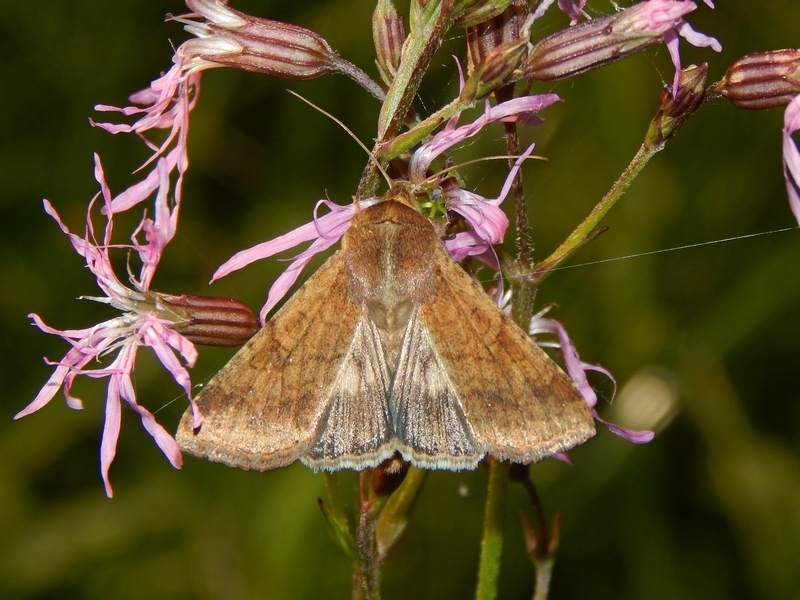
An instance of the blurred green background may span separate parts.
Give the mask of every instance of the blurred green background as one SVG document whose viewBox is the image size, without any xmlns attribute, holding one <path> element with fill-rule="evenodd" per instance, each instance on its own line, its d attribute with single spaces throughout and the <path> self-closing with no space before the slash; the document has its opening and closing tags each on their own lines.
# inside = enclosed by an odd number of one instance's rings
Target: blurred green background
<svg viewBox="0 0 800 600">
<path fill-rule="evenodd" d="M 42 411 L 15 423 L 11 418 L 32 399 L 51 371 L 40 358 L 60 359 L 67 345 L 30 327 L 26 314 L 34 311 L 55 328 L 86 327 L 113 314 L 75 297 L 98 293 L 91 277 L 40 203 L 46 196 L 74 231 L 82 232 L 86 203 L 93 194 L 92 151 L 101 153 L 112 188 L 119 193 L 131 180 L 128 173 L 148 155 L 141 143 L 89 127 L 87 120 L 95 103 L 125 105 L 127 96 L 170 66 L 171 48 L 188 37 L 163 15 L 186 12 L 176 0 L 42 1 L 35 4 L 5 2 L 0 41 L 0 111 L 2 390 L 0 410 L 0 597 L 9 599 L 94 598 L 244 599 L 347 598 L 350 582 L 348 563 L 329 539 L 315 500 L 325 495 L 322 477 L 299 465 L 264 474 L 242 472 L 188 457 L 181 472 L 171 469 L 130 410 L 124 411 L 122 433 L 111 475 L 116 497 L 106 500 L 97 469 L 105 385 L 80 381 L 75 390 L 87 403 L 82 413 L 65 408 L 60 394 Z M 530 469 L 548 512 L 563 511 L 563 531 L 550 598 L 639 599 L 800 598 L 800 235 L 797 231 L 565 270 L 548 279 L 536 300 L 560 305 L 550 314 L 565 324 L 585 360 L 611 369 L 624 391 L 607 416 L 632 426 L 676 405 L 675 417 L 648 446 L 633 446 L 604 431 L 572 454 L 574 467 L 548 460 Z M 300 83 L 220 69 L 207 72 L 190 130 L 190 162 L 181 227 L 166 253 L 153 287 L 158 290 L 236 296 L 257 309 L 284 263 L 262 261 L 207 288 L 211 272 L 232 253 L 306 222 L 315 201 L 326 196 L 344 204 L 353 193 L 366 157 L 339 127 L 284 91 L 293 88 L 343 120 L 368 146 L 374 134 L 378 104 L 344 76 Z M 605 221 L 610 230 L 571 260 L 575 264 L 793 226 L 780 171 L 782 111 L 745 112 L 721 102 L 705 106 L 645 171 Z M 528 163 L 524 173 L 538 258 L 543 258 L 579 222 L 610 186 L 637 150 L 671 66 L 663 47 L 565 83 L 537 86 L 535 91 L 556 91 L 565 101 L 544 113 L 548 123 L 524 134 L 549 161 Z M 429 476 L 406 534 L 387 560 L 383 590 L 387 599 L 472 597 L 487 473 L 482 469 L 466 473 L 435 472 Z M 702 7 L 689 18 L 696 28 L 721 39 L 723 54 L 683 47 L 685 63 L 710 60 L 709 81 L 719 79 L 729 61 L 745 53 L 798 45 L 800 9 L 795 0 L 720 0 L 716 12 Z M 369 0 L 340 0 L 294 3 L 265 0 L 234 0 L 236 9 L 306 26 L 320 32 L 338 52 L 373 75 Z M 533 572 L 522 543 L 517 509 L 528 509 L 521 487 L 511 488 L 500 597 L 530 598 Z M 186 407 L 178 388 L 147 352 L 141 352 L 135 376 L 139 399 L 171 430 Z M 431 111 L 452 98 L 456 86 L 450 54 L 463 46 L 462 32 L 454 30 L 421 89 L 420 105 Z M 498 162 L 471 169 L 468 183 L 487 196 L 495 196 L 506 169 Z M 203 348 L 192 379 L 204 382 L 233 352 Z M 503 153 L 498 125 L 457 156 Z M 535 26 L 535 38 L 566 25 L 555 13 Z M 590 0 L 589 11 L 613 11 L 607 1 Z M 605 397 L 611 386 L 596 380 Z"/>
</svg>

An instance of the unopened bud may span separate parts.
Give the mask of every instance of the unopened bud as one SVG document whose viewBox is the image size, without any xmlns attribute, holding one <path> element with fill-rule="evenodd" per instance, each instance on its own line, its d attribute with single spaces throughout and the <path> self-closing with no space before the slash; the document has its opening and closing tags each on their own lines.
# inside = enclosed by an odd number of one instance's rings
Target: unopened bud
<svg viewBox="0 0 800 600">
<path fill-rule="evenodd" d="M 392 0 L 379 0 L 372 17 L 373 36 L 376 49 L 376 63 L 382 80 L 388 87 L 393 81 L 402 56 L 402 50 L 406 35 L 402 17 L 397 10 Z"/>
<path fill-rule="evenodd" d="M 491 19 L 486 20 L 477 25 L 468 27 L 466 31 L 468 52 L 468 73 L 473 73 L 477 66 L 485 62 L 489 53 L 499 46 L 519 39 L 521 30 L 530 12 L 528 0 L 515 0 L 503 13 Z"/>
<path fill-rule="evenodd" d="M 675 135 L 687 118 L 693 114 L 702 103 L 705 98 L 705 87 L 708 65 L 704 63 L 698 66 L 691 65 L 680 72 L 680 78 L 677 92 L 664 89 L 660 97 L 660 109 L 651 122 L 645 137 L 645 147 L 658 147 Z"/>
<path fill-rule="evenodd" d="M 455 25 L 466 28 L 476 26 L 500 15 L 511 5 L 513 0 L 480 0 L 472 5 L 465 13 L 456 20 Z"/>
<path fill-rule="evenodd" d="M 519 78 L 538 80 L 557 80 L 571 77 L 619 60 L 661 42 L 663 34 L 678 27 L 682 22 L 682 16 L 696 8 L 693 2 L 676 2 L 665 0 L 651 0 L 646 2 L 641 2 L 615 14 L 588 20 L 555 33 L 539 41 L 534 47 L 527 62 L 522 66 Z"/>
<path fill-rule="evenodd" d="M 196 344 L 227 347 L 232 347 L 242 345 L 259 330 L 259 321 L 246 304 L 234 299 L 199 296 L 186 294 L 176 295 L 154 292 L 159 309 L 168 312 L 175 316 L 175 323 L 171 328 Z"/>
<path fill-rule="evenodd" d="M 739 109 L 761 109 L 785 106 L 800 93 L 800 49 L 783 49 L 781 50 L 751 54 L 740 57 L 731 64 L 722 81 L 713 87 Z"/>
<path fill-rule="evenodd" d="M 523 38 L 499 46 L 489 52 L 484 61 L 476 67 L 473 73 L 466 82 L 460 94 L 461 100 L 470 101 L 485 96 L 508 81 L 510 76 L 525 56 L 528 42 Z"/>
<path fill-rule="evenodd" d="M 342 65 L 343 61 L 320 35 L 306 28 L 281 22 L 253 17 L 231 8 L 217 0 L 185 0 L 189 8 L 207 20 L 203 23 L 178 19 L 185 24 L 185 29 L 201 39 L 185 42 L 182 47 L 188 58 L 198 63 L 209 62 L 299 80 L 311 79 L 333 72 L 343 72 Z"/>
<path fill-rule="evenodd" d="M 416 32 L 428 31 L 442 15 L 443 11 L 451 11 L 452 7 L 449 3 L 445 7 L 440 0 L 411 0 L 409 15 L 409 22 L 412 35 Z"/>
</svg>

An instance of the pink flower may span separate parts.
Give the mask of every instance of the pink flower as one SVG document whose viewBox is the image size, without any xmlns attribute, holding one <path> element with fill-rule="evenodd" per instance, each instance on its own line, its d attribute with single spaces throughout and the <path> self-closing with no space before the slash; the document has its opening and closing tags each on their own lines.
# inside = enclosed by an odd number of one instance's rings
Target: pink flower
<svg viewBox="0 0 800 600">
<path fill-rule="evenodd" d="M 314 255 L 334 245 L 346 231 L 356 210 L 355 204 L 341 206 L 327 200 L 321 200 L 317 205 L 313 221 L 277 238 L 238 253 L 221 266 L 213 275 L 212 282 L 257 260 L 269 257 L 307 241 L 313 241 L 309 247 L 294 258 L 288 269 L 281 274 L 269 291 L 267 301 L 260 313 L 262 324 L 272 309 L 287 293 Z M 491 245 L 502 242 L 509 223 L 508 218 L 499 206 L 503 202 L 520 167 L 533 150 L 532 144 L 513 166 L 498 198 L 488 200 L 474 193 L 452 186 L 445 189 L 444 195 L 446 207 L 462 216 L 474 230 L 459 233 L 444 242 L 456 261 L 470 256 L 477 256 L 499 271 L 498 259 L 492 253 Z M 556 94 L 541 95 L 516 98 L 492 107 L 487 102 L 484 113 L 471 124 L 457 127 L 457 116 L 450 120 L 445 128 L 415 152 L 409 164 L 409 178 L 412 183 L 424 182 L 431 163 L 435 158 L 455 145 L 476 134 L 487 124 L 499 121 L 513 121 L 533 125 L 541 123 L 542 119 L 532 113 L 560 100 Z M 371 198 L 357 203 L 360 209 L 378 202 L 379 198 Z M 320 218 L 315 215 L 322 203 L 332 211 Z"/>
<path fill-rule="evenodd" d="M 187 59 L 180 46 L 173 59 L 175 63 L 168 72 L 152 82 L 149 87 L 130 96 L 131 106 L 121 108 L 107 105 L 96 105 L 95 110 L 102 112 L 118 112 L 126 116 L 137 115 L 138 119 L 132 124 L 104 123 L 91 121 L 93 125 L 112 133 L 136 133 L 153 152 L 152 156 L 138 168 L 137 172 L 146 168 L 161 157 L 165 159 L 169 174 L 177 168 L 178 176 L 173 193 L 176 207 L 180 205 L 183 175 L 188 167 L 187 144 L 189 114 L 195 105 L 200 82 L 199 67 L 187 68 Z M 145 178 L 114 198 L 107 209 L 115 213 L 127 210 L 145 200 L 159 187 L 160 177 L 156 168 L 152 168 Z M 170 133 L 160 145 L 156 145 L 148 140 L 145 134 L 153 129 L 169 129 Z"/>
<path fill-rule="evenodd" d="M 800 96 L 796 96 L 785 109 L 784 118 L 783 143 L 783 167 L 790 207 L 796 219 L 800 224 L 800 152 L 791 135 L 800 129 Z"/>
<path fill-rule="evenodd" d="M 176 356 L 176 350 L 190 367 L 194 364 L 197 354 L 192 343 L 169 328 L 174 322 L 172 313 L 160 304 L 158 295 L 149 291 L 149 285 L 165 245 L 174 233 L 173 215 L 166 206 L 169 185 L 168 166 L 165 159 L 159 159 L 156 170 L 160 182 L 154 220 L 145 217 L 135 233 L 130 245 L 120 246 L 135 250 L 143 263 L 138 279 L 130 277 L 135 289 L 131 289 L 122 284 L 114 273 L 109 254 L 113 226 L 110 193 L 106 184 L 99 158 L 95 155 L 95 176 L 101 187 L 107 221 L 102 243 L 96 241 L 91 218 L 91 210 L 96 197 L 89 205 L 86 233 L 83 238 L 71 233 L 48 201 L 44 201 L 45 211 L 54 218 L 95 277 L 105 297 L 85 297 L 92 300 L 110 305 L 122 311 L 122 315 L 89 328 L 76 330 L 57 330 L 46 325 L 38 315 L 30 315 L 37 327 L 46 333 L 60 336 L 73 346 L 60 362 L 48 362 L 57 368 L 33 401 L 14 418 L 20 418 L 38 410 L 48 403 L 62 386 L 68 406 L 81 410 L 83 401 L 69 394 L 76 375 L 85 375 L 92 378 L 108 378 L 105 420 L 101 444 L 101 471 L 107 495 L 113 496 L 109 478 L 109 469 L 115 455 L 121 419 L 122 399 L 139 414 L 144 426 L 173 465 L 180 469 L 182 459 L 176 442 L 147 409 L 138 404 L 131 378 L 138 346 L 151 347 L 160 361 L 189 396 L 197 427 L 201 422 L 201 415 L 191 399 L 191 383 L 189 375 Z M 86 370 L 89 361 L 101 359 L 116 349 L 117 355 L 107 366 Z M 134 236 L 143 231 L 147 243 L 138 242 Z"/>
<path fill-rule="evenodd" d="M 243 24 L 244 20 L 236 13 L 223 4 L 203 1 L 194 3 L 204 10 L 200 15 L 208 20 L 204 23 L 188 22 L 187 29 L 198 35 L 203 35 L 202 39 L 191 39 L 180 45 L 173 56 L 173 65 L 166 73 L 152 81 L 149 87 L 133 94 L 129 98 L 131 106 L 121 107 L 98 104 L 94 109 L 100 112 L 117 112 L 124 116 L 135 116 L 136 120 L 132 124 L 90 121 L 94 125 L 112 133 L 136 133 L 154 153 L 139 167 L 136 172 L 145 169 L 161 157 L 165 158 L 170 175 L 177 167 L 178 175 L 173 194 L 176 207 L 180 205 L 183 176 L 188 167 L 187 141 L 190 112 L 195 106 L 199 90 L 201 71 L 209 68 L 225 66 L 212 60 L 216 56 L 226 55 L 240 49 L 236 43 L 223 37 L 214 36 L 210 37 L 203 33 L 205 26 L 227 26 Z M 109 208 L 115 213 L 127 210 L 148 198 L 159 186 L 159 175 L 154 167 L 144 179 L 113 199 Z M 152 130 L 169 129 L 169 133 L 162 143 L 157 145 L 147 139 L 146 135 Z"/>
<path fill-rule="evenodd" d="M 349 227 L 349 223 L 357 209 L 355 204 L 340 206 L 328 200 L 320 200 L 316 206 L 313 221 L 274 239 L 237 253 L 217 269 L 212 278 L 211 283 L 258 260 L 269 257 L 308 241 L 313 241 L 307 249 L 295 257 L 287 270 L 283 272 L 270 288 L 267 301 L 260 313 L 262 325 L 266 320 L 266 316 L 285 295 L 296 281 L 302 271 L 314 255 L 331 247 L 342 237 Z M 377 203 L 378 198 L 370 198 L 358 203 L 358 209 L 362 209 Z M 332 212 L 317 218 L 316 213 L 321 204 L 327 206 Z"/>
<path fill-rule="evenodd" d="M 532 144 L 519 158 L 511 169 L 498 198 L 488 200 L 477 194 L 453 185 L 445 185 L 444 192 L 445 203 L 448 209 L 462 216 L 473 230 L 459 233 L 444 242 L 455 260 L 462 260 L 468 256 L 480 257 L 490 266 L 499 271 L 499 264 L 490 247 L 502 242 L 509 223 L 508 218 L 499 206 L 505 198 L 520 167 L 534 149 Z M 424 183 L 433 160 L 456 145 L 479 133 L 487 124 L 500 121 L 521 123 L 531 126 L 538 125 L 544 121 L 533 112 L 549 107 L 561 99 L 555 94 L 543 94 L 515 98 L 494 106 L 486 102 L 484 112 L 479 118 L 467 125 L 457 126 L 459 114 L 450 119 L 444 129 L 415 151 L 409 163 L 409 179 L 415 183 Z"/>
<path fill-rule="evenodd" d="M 566 0 L 559 0 L 559 7 L 572 18 L 571 26 L 548 36 L 537 42 L 531 51 L 529 59 L 521 70 L 523 79 L 554 80 L 568 78 L 618 60 L 662 41 L 666 43 L 676 69 L 672 94 L 676 95 L 681 67 L 678 45 L 679 35 L 695 46 L 710 47 L 719 53 L 721 46 L 716 39 L 693 30 L 683 17 L 697 8 L 694 2 L 682 0 L 649 0 L 637 3 L 614 14 L 587 20 L 577 25 L 577 18 L 582 12 Z M 552 1 L 540 3 L 533 15 L 535 19 L 539 18 Z M 713 8 L 713 3 L 705 2 Z"/>
<path fill-rule="evenodd" d="M 572 379 L 591 410 L 596 420 L 603 424 L 613 433 L 633 443 L 645 443 L 651 441 L 655 434 L 651 431 L 638 431 L 630 430 L 604 420 L 599 417 L 596 409 L 597 395 L 589 383 L 586 374 L 589 370 L 605 374 L 614 384 L 616 390 L 616 383 L 612 375 L 602 367 L 581 362 L 575 347 L 562 324 L 554 319 L 544 318 L 544 314 L 552 307 L 549 306 L 532 317 L 528 333 L 532 336 L 544 333 L 557 335 L 558 342 L 546 342 L 536 341 L 541 346 L 559 347 L 563 355 L 567 372 Z"/>
<path fill-rule="evenodd" d="M 533 113 L 548 107 L 562 99 L 553 93 L 518 97 L 491 107 L 487 99 L 484 105 L 484 113 L 472 123 L 457 127 L 460 113 L 451 118 L 443 129 L 415 151 L 409 163 L 409 180 L 413 183 L 421 183 L 426 180 L 429 167 L 434 159 L 458 144 L 480 132 L 487 124 L 495 122 L 517 122 L 532 126 L 541 124 L 544 120 Z"/>
<path fill-rule="evenodd" d="M 456 262 L 469 256 L 481 257 L 483 261 L 496 270 L 500 270 L 499 263 L 491 247 L 502 242 L 509 223 L 508 218 L 500 207 L 508 193 L 518 171 L 535 147 L 532 143 L 528 148 L 517 160 L 508 175 L 499 196 L 494 199 L 486 199 L 474 193 L 455 186 L 445 188 L 445 203 L 448 209 L 462 216 L 471 227 L 473 231 L 459 232 L 444 242 Z"/>
</svg>

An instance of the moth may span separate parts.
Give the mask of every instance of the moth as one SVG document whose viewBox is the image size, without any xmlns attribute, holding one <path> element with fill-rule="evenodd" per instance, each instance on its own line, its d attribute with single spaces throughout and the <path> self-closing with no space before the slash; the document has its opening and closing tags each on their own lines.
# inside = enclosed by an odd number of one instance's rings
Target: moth
<svg viewBox="0 0 800 600">
<path fill-rule="evenodd" d="M 300 460 L 313 469 L 362 469 L 375 466 L 398 452 L 406 461 L 426 469 L 473 469 L 485 455 L 525 464 L 570 449 L 595 434 L 593 415 L 568 376 L 519 328 L 495 304 L 450 255 L 429 220 L 414 208 L 412 193 L 398 183 L 380 202 L 355 214 L 341 246 L 206 386 L 196 399 L 205 418 L 199 430 L 193 430 L 190 410 L 183 417 L 176 436 L 182 451 L 238 468 L 268 470 Z"/>
</svg>

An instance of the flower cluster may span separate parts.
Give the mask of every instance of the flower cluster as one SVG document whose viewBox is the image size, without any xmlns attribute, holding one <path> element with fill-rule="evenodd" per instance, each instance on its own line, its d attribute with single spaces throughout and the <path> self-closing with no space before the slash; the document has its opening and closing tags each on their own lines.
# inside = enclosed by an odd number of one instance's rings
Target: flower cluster
<svg viewBox="0 0 800 600">
<path fill-rule="evenodd" d="M 92 299 L 120 309 L 123 315 L 86 329 L 60 331 L 47 326 L 37 315 L 31 315 L 40 330 L 62 337 L 72 345 L 34 401 L 16 416 L 22 417 L 43 407 L 61 387 L 71 408 L 81 408 L 81 401 L 69 394 L 76 375 L 109 378 L 100 468 L 110 497 L 108 471 L 115 452 L 123 400 L 141 416 L 144 426 L 176 468 L 182 460 L 174 440 L 138 402 L 130 380 L 138 347 L 149 346 L 187 394 L 197 427 L 203 418 L 192 402 L 190 377 L 177 355 L 191 368 L 197 356 L 192 341 L 240 343 L 255 329 L 245 310 L 228 302 L 208 302 L 150 291 L 155 270 L 177 226 L 188 159 L 187 144 L 190 113 L 197 102 L 202 71 L 209 68 L 230 67 L 296 80 L 307 80 L 333 73 L 346 74 L 382 103 L 373 163 L 385 166 L 393 160 L 402 178 L 428 192 L 459 225 L 444 241 L 455 261 L 474 256 L 499 271 L 501 265 L 493 247 L 503 241 L 509 222 L 502 206 L 534 146 L 515 152 L 506 181 L 496 198 L 486 198 L 464 187 L 457 178 L 431 176 L 437 159 L 494 123 L 534 126 L 543 121 L 539 113 L 562 99 L 553 93 L 514 96 L 514 83 L 522 81 L 565 79 L 623 58 L 655 44 L 666 44 L 677 71 L 664 107 L 659 134 L 683 120 L 712 93 L 752 106 L 787 105 L 784 132 L 784 168 L 791 207 L 800 222 L 800 155 L 791 135 L 800 128 L 797 51 L 780 53 L 733 67 L 725 81 L 705 92 L 705 68 L 681 69 L 678 47 L 680 37 L 694 45 L 720 51 L 718 40 L 695 31 L 683 18 L 698 6 L 687 0 L 644 0 L 612 15 L 581 21 L 585 1 L 558 0 L 557 7 L 572 20 L 568 27 L 538 41 L 531 39 L 531 26 L 555 1 L 541 1 L 533 12 L 521 3 L 412 0 L 412 27 L 409 35 L 391 1 L 380 0 L 373 22 L 380 83 L 340 57 L 320 35 L 302 27 L 247 15 L 218 0 L 185 0 L 192 13 L 173 18 L 195 37 L 177 47 L 171 68 L 131 98 L 129 107 L 98 105 L 96 111 L 134 118 L 131 123 L 92 122 L 110 133 L 135 133 L 153 153 L 137 170 L 143 178 L 123 192 L 111 195 L 98 157 L 94 174 L 100 186 L 106 224 L 102 242 L 95 238 L 89 205 L 85 237 L 70 233 L 48 201 L 44 204 L 96 277 L 105 297 Z M 356 211 L 379 201 L 367 171 L 357 201 L 343 206 L 320 199 L 311 221 L 282 236 L 237 253 L 217 270 L 212 281 L 256 261 L 309 242 L 272 286 L 261 312 L 261 322 L 288 292 L 312 257 L 338 242 Z M 469 73 L 453 103 L 422 120 L 410 107 L 421 78 L 449 26 L 465 26 L 469 49 Z M 585 376 L 588 370 L 608 371 L 582 363 L 563 326 L 541 312 L 531 320 L 530 335 L 555 334 L 569 373 L 597 419 L 596 396 Z M 145 216 L 127 244 L 111 245 L 113 216 L 149 200 L 155 193 L 153 219 Z M 131 277 L 132 289 L 120 283 L 112 268 L 108 250 L 119 247 L 137 253 L 142 265 L 138 277 Z M 612 431 L 637 444 L 652 439 L 652 432 L 632 432 L 607 423 Z M 459 125 L 463 112 L 483 101 L 483 114 L 469 123 Z M 88 363 L 117 351 L 109 365 L 88 370 Z M 752 82 L 767 79 L 765 72 L 771 73 L 773 86 L 760 88 Z M 156 130 L 168 131 L 159 144 L 147 138 Z M 329 212 L 316 215 L 323 204 Z"/>
<path fill-rule="evenodd" d="M 113 225 L 112 199 L 99 158 L 95 155 L 95 176 L 100 186 L 107 220 L 102 241 L 97 242 L 91 218 L 92 207 L 97 197 L 90 202 L 85 236 L 81 237 L 70 232 L 49 202 L 45 201 L 45 209 L 68 237 L 75 251 L 83 257 L 105 296 L 86 298 L 108 304 L 124 314 L 86 329 L 61 331 L 47 326 L 38 315 L 31 315 L 35 325 L 44 332 L 62 337 L 72 345 L 72 349 L 57 363 L 55 371 L 33 401 L 15 417 L 20 418 L 38 410 L 50 401 L 62 386 L 68 406 L 77 409 L 83 408 L 81 400 L 71 395 L 70 391 L 76 375 L 85 375 L 92 378 L 109 378 L 101 451 L 101 471 L 107 495 L 113 495 L 109 479 L 109 469 L 115 455 L 121 420 L 122 399 L 140 415 L 143 425 L 173 465 L 179 468 L 182 461 L 180 452 L 174 439 L 137 400 L 131 378 L 138 347 L 151 347 L 162 364 L 187 394 L 195 416 L 195 425 L 200 426 L 201 416 L 191 399 L 191 380 L 186 368 L 182 366 L 175 353 L 183 357 L 188 366 L 192 366 L 198 356 L 193 343 L 171 328 L 176 323 L 176 315 L 159 302 L 159 296 L 148 289 L 163 250 L 175 232 L 175 209 L 171 210 L 166 203 L 169 184 L 167 160 L 163 158 L 158 159 L 155 171 L 159 180 L 154 219 L 144 217 L 130 244 L 124 246 L 138 253 L 142 266 L 138 279 L 131 277 L 133 290 L 123 285 L 115 275 L 109 255 Z M 92 369 L 85 368 L 91 361 L 99 361 L 116 350 L 116 356 L 108 365 Z M 141 244 L 135 237 L 141 231 L 147 240 Z"/>
</svg>

